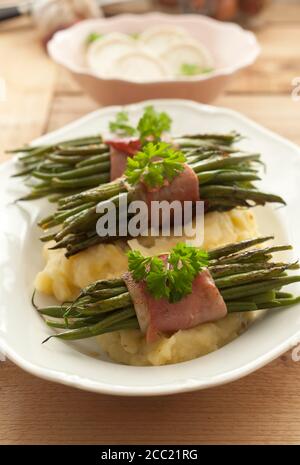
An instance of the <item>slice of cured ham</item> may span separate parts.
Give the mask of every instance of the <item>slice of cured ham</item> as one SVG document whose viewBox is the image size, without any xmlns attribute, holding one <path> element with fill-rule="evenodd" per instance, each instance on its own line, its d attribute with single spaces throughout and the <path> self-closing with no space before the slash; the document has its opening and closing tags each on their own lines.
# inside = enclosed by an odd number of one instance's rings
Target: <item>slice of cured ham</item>
<svg viewBox="0 0 300 465">
<path fill-rule="evenodd" d="M 147 343 L 154 342 L 160 333 L 173 333 L 179 330 L 188 329 L 206 322 L 211 322 L 225 317 L 227 313 L 226 305 L 208 270 L 206 268 L 195 278 L 192 287 L 192 292 L 178 302 L 174 303 L 170 303 L 167 299 L 156 299 L 148 292 L 145 281 L 136 282 L 133 278 L 130 272 L 124 274 L 123 277 L 133 301 L 140 327 L 142 332 L 146 334 Z"/>
<path fill-rule="evenodd" d="M 124 138 L 120 139 L 106 140 L 105 142 L 110 148 L 110 180 L 112 181 L 120 177 L 124 174 L 126 168 L 127 160 L 128 156 L 134 156 L 141 148 L 141 144 L 139 139 L 135 138 Z"/>
<path fill-rule="evenodd" d="M 177 200 L 181 202 L 188 201 L 197 201 L 200 199 L 199 186 L 199 182 L 196 174 L 190 166 L 184 163 L 184 170 L 176 176 L 171 182 L 167 182 L 164 186 L 157 188 L 149 189 L 144 183 L 140 183 L 138 190 L 137 190 L 139 198 L 147 203 L 148 207 L 150 207 L 152 201 L 166 201 L 170 202 Z"/>
</svg>

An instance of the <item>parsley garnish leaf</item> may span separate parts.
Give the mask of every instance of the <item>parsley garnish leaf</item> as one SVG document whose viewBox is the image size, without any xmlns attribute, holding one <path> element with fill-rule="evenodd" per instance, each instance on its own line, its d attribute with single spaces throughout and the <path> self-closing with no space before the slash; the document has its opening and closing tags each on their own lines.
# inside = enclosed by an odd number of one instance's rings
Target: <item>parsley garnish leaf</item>
<svg viewBox="0 0 300 465">
<path fill-rule="evenodd" d="M 205 68 L 201 68 L 198 64 L 194 63 L 183 63 L 180 68 L 179 72 L 181 75 L 188 76 L 193 76 L 206 73 L 213 71 L 213 68 L 209 67 Z"/>
<path fill-rule="evenodd" d="M 96 41 L 97 40 L 101 39 L 103 36 L 104 35 L 96 32 L 92 32 L 87 36 L 86 41 L 87 42 L 85 43 L 90 44 Z"/>
<path fill-rule="evenodd" d="M 163 298 L 169 299 L 170 295 L 170 289 L 168 286 L 168 280 L 169 276 L 164 263 L 159 257 L 152 257 L 150 264 L 150 269 L 146 277 L 146 281 L 148 290 L 156 299 Z"/>
<path fill-rule="evenodd" d="M 109 124 L 110 131 L 122 136 L 131 136 L 138 135 L 143 145 L 148 139 L 154 142 L 160 141 L 163 133 L 170 130 L 172 121 L 166 112 L 156 112 L 153 106 L 147 106 L 144 111 L 143 115 L 140 119 L 136 128 L 135 128 L 129 124 L 129 117 L 127 112 L 123 111 L 117 113 L 115 121 L 111 121 Z"/>
<path fill-rule="evenodd" d="M 136 129 L 129 124 L 129 117 L 127 112 L 123 111 L 117 113 L 115 121 L 111 121 L 109 124 L 110 131 L 115 133 L 121 136 L 132 136 L 136 134 L 138 134 L 137 133 Z"/>
<path fill-rule="evenodd" d="M 184 297 L 192 292 L 192 285 L 195 278 L 208 264 L 208 254 L 203 250 L 180 243 L 171 251 L 166 264 L 160 257 L 143 257 L 141 253 L 137 251 L 132 251 L 128 252 L 129 264 L 129 269 L 132 273 L 133 277 L 136 281 L 145 281 L 148 290 L 153 297 L 157 299 L 164 298 L 168 300 L 172 303 L 179 301 Z"/>
<path fill-rule="evenodd" d="M 141 253 L 138 251 L 131 251 L 127 253 L 128 257 L 129 269 L 132 273 L 133 277 L 136 281 L 144 280 L 147 274 L 147 268 L 149 265 L 151 261 L 151 257 L 143 257 Z"/>
<path fill-rule="evenodd" d="M 171 182 L 184 168 L 184 163 L 186 159 L 183 153 L 174 149 L 167 143 L 163 142 L 155 143 L 150 142 L 144 146 L 142 151 L 137 152 L 136 156 L 127 158 L 127 167 L 125 174 L 127 180 L 132 186 L 140 182 L 144 182 L 149 188 L 162 187 L 166 179 L 167 181 Z"/>
<path fill-rule="evenodd" d="M 160 113 L 156 112 L 153 106 L 147 106 L 144 111 L 143 115 L 139 121 L 137 128 L 139 132 L 142 144 L 147 138 L 151 137 L 154 141 L 159 141 L 163 133 L 170 130 L 172 120 L 167 113 L 163 112 Z"/>
</svg>

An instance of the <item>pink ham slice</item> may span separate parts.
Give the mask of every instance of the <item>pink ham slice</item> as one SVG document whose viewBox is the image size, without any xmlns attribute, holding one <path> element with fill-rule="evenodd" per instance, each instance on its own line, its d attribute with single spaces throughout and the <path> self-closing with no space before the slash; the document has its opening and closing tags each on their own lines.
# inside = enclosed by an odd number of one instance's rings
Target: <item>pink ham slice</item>
<svg viewBox="0 0 300 465">
<path fill-rule="evenodd" d="M 130 272 L 124 274 L 123 277 L 133 301 L 140 327 L 142 332 L 146 334 L 146 338 L 147 342 L 154 342 L 160 333 L 166 333 L 171 334 L 179 330 L 192 328 L 202 323 L 215 321 L 227 316 L 227 310 L 226 305 L 208 270 L 203 270 L 195 279 L 192 286 L 192 292 L 180 301 L 175 303 L 170 303 L 165 299 L 156 299 L 151 296 L 146 287 L 145 282 L 136 282 L 133 278 Z"/>
<path fill-rule="evenodd" d="M 134 156 L 141 148 L 141 144 L 139 139 L 135 138 L 124 138 L 120 139 L 106 140 L 105 142 L 110 148 L 110 180 L 112 181 L 120 177 L 124 174 L 126 168 L 127 160 L 128 156 Z"/>
<path fill-rule="evenodd" d="M 177 200 L 181 202 L 188 201 L 192 201 L 196 202 L 200 199 L 199 186 L 199 182 L 196 174 L 191 167 L 184 163 L 184 170 L 180 173 L 169 183 L 159 188 L 149 189 L 144 183 L 140 183 L 138 191 L 139 200 L 144 200 L 150 208 L 152 201 L 166 201 L 170 202 Z"/>
</svg>

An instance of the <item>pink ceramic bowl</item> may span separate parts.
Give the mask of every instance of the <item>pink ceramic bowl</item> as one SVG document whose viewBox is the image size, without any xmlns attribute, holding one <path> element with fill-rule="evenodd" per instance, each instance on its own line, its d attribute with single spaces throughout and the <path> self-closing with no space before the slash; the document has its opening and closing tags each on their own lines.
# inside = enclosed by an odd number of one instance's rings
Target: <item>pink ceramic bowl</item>
<svg viewBox="0 0 300 465">
<path fill-rule="evenodd" d="M 101 18 L 83 21 L 65 30 L 56 33 L 48 45 L 48 53 L 53 60 L 69 70 L 85 91 L 102 105 L 127 104 L 148 99 L 163 98 L 179 98 L 195 100 L 204 103 L 212 101 L 222 92 L 230 78 L 239 70 L 253 63 L 259 54 L 260 48 L 253 33 L 244 30 L 237 25 L 230 23 L 225 23 L 199 15 L 171 15 L 156 13 L 141 15 L 122 15 L 106 19 Z M 110 32 L 137 33 L 152 25 L 176 25 L 187 29 L 192 36 L 200 41 L 208 49 L 214 60 L 215 68 L 211 73 L 179 80 L 154 81 L 142 83 L 118 79 L 105 79 L 96 75 L 86 66 L 85 59 L 86 38 L 90 32 L 106 33 Z"/>
</svg>

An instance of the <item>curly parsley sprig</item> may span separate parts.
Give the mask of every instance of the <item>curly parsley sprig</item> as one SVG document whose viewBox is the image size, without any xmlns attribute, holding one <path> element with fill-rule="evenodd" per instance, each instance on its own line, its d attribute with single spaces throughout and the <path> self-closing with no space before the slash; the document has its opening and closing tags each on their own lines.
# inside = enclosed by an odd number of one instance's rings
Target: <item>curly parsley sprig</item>
<svg viewBox="0 0 300 465">
<path fill-rule="evenodd" d="M 131 136 L 135 135 L 139 136 L 142 144 L 146 142 L 148 138 L 154 141 L 159 141 L 163 133 L 170 130 L 172 121 L 168 114 L 164 112 L 157 112 L 153 106 L 147 106 L 144 111 L 143 115 L 139 121 L 136 128 L 129 124 L 129 117 L 127 112 L 123 111 L 117 113 L 115 120 L 110 122 L 109 125 L 110 131 L 122 136 Z"/>
<path fill-rule="evenodd" d="M 110 131 L 115 133 L 120 136 L 132 136 L 137 134 L 137 130 L 129 124 L 129 117 L 127 112 L 123 111 L 117 113 L 115 121 L 111 121 L 109 124 Z"/>
<path fill-rule="evenodd" d="M 195 278 L 203 268 L 208 266 L 208 254 L 203 250 L 182 243 L 178 243 L 172 250 L 166 262 L 159 257 L 143 257 L 139 251 L 132 251 L 128 252 L 129 269 L 135 281 L 145 281 L 148 290 L 155 299 L 164 298 L 173 303 L 179 301 L 184 297 L 192 292 L 192 285 Z"/>
<path fill-rule="evenodd" d="M 159 141 L 163 133 L 169 131 L 171 127 L 172 120 L 166 112 L 162 112 L 160 113 L 156 111 L 153 106 L 147 106 L 144 111 L 143 115 L 139 121 L 137 127 L 140 137 L 141 142 L 143 143 L 148 139 L 146 138 L 151 138 L 155 141 Z"/>
<path fill-rule="evenodd" d="M 167 143 L 163 142 L 155 143 L 157 144 L 151 142 L 144 146 L 142 151 L 137 152 L 136 156 L 127 158 L 127 168 L 125 172 L 126 178 L 130 185 L 135 185 L 141 181 L 151 188 L 159 187 L 163 186 L 165 180 L 171 182 L 179 173 L 183 171 L 186 158 L 182 152 L 174 149 Z"/>
</svg>

